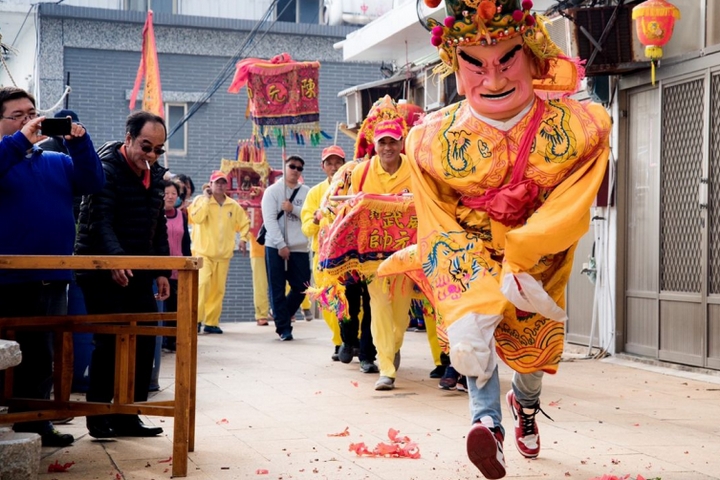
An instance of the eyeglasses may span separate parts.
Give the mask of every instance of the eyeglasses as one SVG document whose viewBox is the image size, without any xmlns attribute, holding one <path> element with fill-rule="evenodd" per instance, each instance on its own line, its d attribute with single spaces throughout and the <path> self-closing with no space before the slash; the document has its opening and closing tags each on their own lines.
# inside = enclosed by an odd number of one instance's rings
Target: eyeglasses
<svg viewBox="0 0 720 480">
<path fill-rule="evenodd" d="M 297 170 L 298 172 L 302 172 L 304 169 L 305 168 L 301 166 L 297 166 L 293 164 L 288 164 L 287 167 L 293 170 Z"/>
<path fill-rule="evenodd" d="M 156 156 L 160 156 L 164 154 L 165 150 L 161 148 L 154 148 L 148 145 L 141 145 L 140 147 L 143 152 L 145 153 L 149 153 L 154 152 Z"/>
<path fill-rule="evenodd" d="M 38 117 L 38 113 L 32 113 L 23 115 L 18 115 L 7 117 L 2 117 L 0 118 L 10 120 L 13 121 L 19 121 L 17 120 L 27 121 L 35 119 Z"/>
</svg>

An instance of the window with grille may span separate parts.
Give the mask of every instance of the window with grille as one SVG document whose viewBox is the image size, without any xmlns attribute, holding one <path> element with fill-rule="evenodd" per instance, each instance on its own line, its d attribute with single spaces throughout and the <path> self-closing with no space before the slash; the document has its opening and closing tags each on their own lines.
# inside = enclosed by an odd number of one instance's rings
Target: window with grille
<svg viewBox="0 0 720 480">
<path fill-rule="evenodd" d="M 146 11 L 151 10 L 155 13 L 166 13 L 173 14 L 177 13 L 177 0 L 125 0 L 125 9 L 133 11 Z"/>
<path fill-rule="evenodd" d="M 178 155 L 187 155 L 187 131 L 188 125 L 187 122 L 169 138 L 166 144 L 166 148 L 169 154 Z M 166 114 L 165 117 L 168 130 L 169 131 L 184 117 L 187 112 L 187 104 L 173 104 L 165 103 Z"/>
</svg>

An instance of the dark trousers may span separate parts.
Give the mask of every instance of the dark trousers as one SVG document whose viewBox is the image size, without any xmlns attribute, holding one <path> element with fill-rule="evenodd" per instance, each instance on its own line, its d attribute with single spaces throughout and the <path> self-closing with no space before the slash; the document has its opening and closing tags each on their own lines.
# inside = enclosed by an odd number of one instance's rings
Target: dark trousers
<svg viewBox="0 0 720 480">
<path fill-rule="evenodd" d="M 135 271 L 127 287 L 121 287 L 108 277 L 92 275 L 78 279 L 83 292 L 88 314 L 137 313 L 152 313 L 158 311 L 153 291 L 153 279 L 142 271 Z M 89 369 L 89 386 L 86 397 L 87 401 L 108 403 L 112 401 L 114 394 L 115 356 L 115 346 L 116 336 L 111 334 L 95 334 L 93 339 L 95 345 Z M 156 340 L 155 336 L 137 335 L 136 350 L 134 401 L 147 401 L 152 370 Z M 145 325 L 153 325 L 153 322 L 146 322 Z"/>
<path fill-rule="evenodd" d="M 359 348 L 360 352 L 358 357 L 360 361 L 375 361 L 376 357 L 376 349 L 374 345 L 371 330 L 371 317 L 370 297 L 365 283 L 347 284 L 345 294 L 347 299 L 348 305 L 349 320 L 340 322 L 340 331 L 342 340 L 344 344 Z M 362 303 L 363 317 L 362 322 L 358 319 Z M 358 342 L 358 331 L 360 330 L 360 337 Z"/>
<path fill-rule="evenodd" d="M 305 296 L 305 291 L 309 285 L 311 273 L 308 253 L 300 252 L 291 252 L 290 257 L 287 262 L 287 269 L 285 261 L 278 253 L 278 249 L 271 247 L 265 247 L 265 254 L 271 303 L 275 320 L 276 334 L 281 335 L 292 333 L 291 318 L 297 311 Z M 286 283 L 290 285 L 291 291 L 286 295 Z"/>
<path fill-rule="evenodd" d="M 49 332 L 38 332 L 18 331 L 16 337 L 22 353 L 22 362 L 13 370 L 13 396 L 18 398 L 49 399 L 53 384 L 53 334 Z M 67 299 L 66 290 L 68 282 L 51 282 L 46 284 L 41 282 L 26 283 L 0 286 L 0 317 L 18 317 L 63 315 L 67 314 Z M 13 428 L 18 431 L 43 433 L 53 427 L 48 420 L 16 424 Z M 12 411 L 23 411 L 18 408 Z"/>
</svg>

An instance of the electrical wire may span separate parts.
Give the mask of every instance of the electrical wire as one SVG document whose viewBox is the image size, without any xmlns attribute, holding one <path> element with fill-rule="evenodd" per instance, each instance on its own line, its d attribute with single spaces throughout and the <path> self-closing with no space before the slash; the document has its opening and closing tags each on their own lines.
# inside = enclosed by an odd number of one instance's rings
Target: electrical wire
<svg viewBox="0 0 720 480">
<path fill-rule="evenodd" d="M 184 117 L 179 120 L 177 124 L 172 127 L 169 132 L 167 138 L 170 139 L 216 92 L 233 72 L 235 66 L 239 59 L 245 56 L 243 54 L 246 48 L 253 42 L 256 35 L 261 26 L 267 21 L 277 4 L 279 0 L 273 0 L 263 16 L 250 32 L 243 43 L 224 66 L 204 93 L 203 96 L 190 107 Z M 270 25 L 265 33 L 274 25 L 277 20 L 276 18 Z M 288 3 L 285 8 L 289 7 Z"/>
</svg>

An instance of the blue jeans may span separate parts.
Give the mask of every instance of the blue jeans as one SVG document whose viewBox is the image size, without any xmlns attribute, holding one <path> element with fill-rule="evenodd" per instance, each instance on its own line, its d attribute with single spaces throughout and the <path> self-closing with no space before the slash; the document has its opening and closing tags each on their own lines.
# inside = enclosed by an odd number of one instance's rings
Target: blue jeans
<svg viewBox="0 0 720 480">
<path fill-rule="evenodd" d="M 305 297 L 305 291 L 310 282 L 311 275 L 309 254 L 305 252 L 291 252 L 286 266 L 286 262 L 278 253 L 278 249 L 271 247 L 265 247 L 265 254 L 269 290 L 275 322 L 276 332 L 279 336 L 292 333 L 291 319 L 298 309 Z M 286 295 L 286 283 L 290 285 L 291 291 Z"/>
<path fill-rule="evenodd" d="M 477 377 L 468 377 L 468 385 L 471 415 L 473 424 L 479 422 L 481 418 L 487 416 L 491 417 L 495 425 L 499 427 L 504 432 L 502 425 L 501 396 L 498 368 L 496 367 L 491 377 L 483 387 L 478 388 L 476 384 Z M 529 408 L 538 404 L 542 386 L 543 371 L 527 374 L 513 373 L 512 387 L 519 405 Z"/>
</svg>

